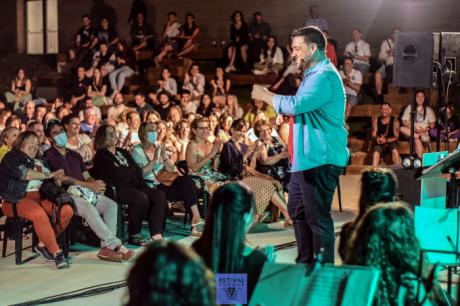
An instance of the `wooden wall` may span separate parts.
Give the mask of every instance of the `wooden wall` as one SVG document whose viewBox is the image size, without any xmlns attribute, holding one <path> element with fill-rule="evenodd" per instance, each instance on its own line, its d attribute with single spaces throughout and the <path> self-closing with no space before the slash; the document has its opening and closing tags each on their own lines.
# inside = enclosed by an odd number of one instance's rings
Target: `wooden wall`
<svg viewBox="0 0 460 306">
<path fill-rule="evenodd" d="M 298 0 L 152 0 L 146 0 L 149 12 L 149 20 L 154 26 L 156 33 L 160 34 L 165 18 L 165 14 L 172 9 L 178 13 L 180 21 L 184 19 L 185 12 L 193 12 L 202 30 L 202 43 L 203 47 L 209 47 L 213 40 L 217 41 L 228 40 L 229 35 L 230 15 L 235 9 L 242 9 L 248 21 L 254 11 L 262 11 L 266 20 L 270 23 L 275 34 L 282 43 L 286 43 L 291 30 L 302 25 L 308 14 L 308 6 L 315 3 L 320 3 L 320 16 L 328 19 L 331 36 L 337 39 L 341 51 L 350 39 L 352 28 L 359 27 L 363 32 L 363 38 L 370 43 L 374 53 L 378 50 L 381 41 L 388 36 L 393 26 L 398 25 L 404 30 L 411 31 L 460 31 L 460 0 L 326 0 L 322 1 Z M 83 13 L 90 13 L 95 16 L 100 12 L 108 12 L 117 19 L 117 28 L 122 37 L 129 37 L 129 26 L 127 20 L 132 0 L 60 0 L 59 5 L 60 15 L 59 24 L 61 53 L 72 44 L 74 35 L 80 24 L 80 18 Z"/>
</svg>

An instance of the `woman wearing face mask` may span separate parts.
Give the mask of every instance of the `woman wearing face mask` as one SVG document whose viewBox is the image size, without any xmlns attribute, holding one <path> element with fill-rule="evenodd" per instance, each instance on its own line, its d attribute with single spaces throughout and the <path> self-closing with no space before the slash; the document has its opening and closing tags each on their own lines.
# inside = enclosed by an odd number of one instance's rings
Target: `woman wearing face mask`
<svg viewBox="0 0 460 306">
<path fill-rule="evenodd" d="M 139 130 L 139 137 L 142 143 L 137 145 L 133 148 L 132 155 L 133 159 L 142 170 L 144 179 L 149 187 L 156 187 L 165 193 L 167 201 L 174 202 L 183 201 L 185 207 L 187 211 L 191 212 L 192 216 L 192 235 L 197 236 L 201 234 L 196 228 L 202 221 L 197 204 L 197 196 L 195 184 L 189 176 L 183 176 L 179 175 L 170 186 L 162 184 L 157 180 L 157 175 L 163 170 L 171 172 L 176 170 L 174 165 L 165 151 L 157 142 L 158 135 L 156 125 L 149 123 L 143 123 Z"/>
</svg>

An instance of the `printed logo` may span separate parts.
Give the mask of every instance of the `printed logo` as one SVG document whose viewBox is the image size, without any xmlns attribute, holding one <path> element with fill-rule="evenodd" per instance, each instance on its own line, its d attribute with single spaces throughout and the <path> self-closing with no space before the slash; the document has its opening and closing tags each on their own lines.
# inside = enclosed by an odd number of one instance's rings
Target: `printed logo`
<svg viewBox="0 0 460 306">
<path fill-rule="evenodd" d="M 247 304 L 247 274 L 216 274 L 216 292 L 217 304 L 228 304 L 232 305 L 237 304 Z"/>
</svg>

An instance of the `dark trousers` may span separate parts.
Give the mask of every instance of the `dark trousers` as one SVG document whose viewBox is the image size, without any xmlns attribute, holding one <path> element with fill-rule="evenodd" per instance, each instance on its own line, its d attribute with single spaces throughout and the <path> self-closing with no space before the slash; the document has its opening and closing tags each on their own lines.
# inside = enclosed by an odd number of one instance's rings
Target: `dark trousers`
<svg viewBox="0 0 460 306">
<path fill-rule="evenodd" d="M 311 263 L 322 247 L 324 249 L 323 258 L 325 263 L 334 263 L 334 246 L 335 240 L 334 227 L 331 212 L 331 208 L 333 196 L 338 183 L 339 177 L 344 168 L 333 165 L 323 165 L 312 169 L 291 173 L 289 185 L 288 212 L 294 224 L 295 237 L 298 243 L 298 255 L 295 262 L 302 263 Z"/>
<path fill-rule="evenodd" d="M 158 185 L 158 189 L 162 190 L 165 194 L 168 201 L 172 202 L 183 201 L 187 212 L 191 212 L 191 206 L 197 204 L 198 198 L 195 184 L 193 180 L 190 176 L 178 176 L 170 187 L 162 184 Z"/>
<path fill-rule="evenodd" d="M 153 188 L 144 187 L 142 188 L 120 188 L 118 191 L 118 201 L 122 203 L 126 203 L 128 207 L 128 231 L 130 235 L 139 234 L 141 230 L 143 219 L 147 216 L 151 236 L 163 233 L 165 224 L 167 204 L 165 194 L 163 191 Z"/>
</svg>

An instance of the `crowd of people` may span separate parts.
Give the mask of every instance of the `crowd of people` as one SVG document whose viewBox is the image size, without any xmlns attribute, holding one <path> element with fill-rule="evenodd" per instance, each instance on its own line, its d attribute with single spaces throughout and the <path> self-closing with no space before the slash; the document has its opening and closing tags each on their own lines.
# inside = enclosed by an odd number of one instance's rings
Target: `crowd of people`
<svg viewBox="0 0 460 306">
<path fill-rule="evenodd" d="M 280 79 L 270 88 L 294 94 L 301 81 L 294 61 L 284 54 L 261 12 L 254 13 L 252 22 L 247 26 L 242 11 L 235 11 L 231 17 L 231 42 L 227 47 L 228 66 L 218 67 L 209 85 L 195 62 L 180 81 L 173 78 L 169 67 L 162 66 L 160 80 L 146 92 L 136 92 L 133 101 L 125 101 L 122 93 L 125 80 L 141 70 L 140 51 L 148 49 L 154 51 L 151 61 L 159 67 L 168 56 L 184 57 L 198 47 L 200 29 L 191 13 L 186 15 L 184 25 L 179 25 L 176 12 L 169 12 L 159 45 L 154 40 L 153 31 L 142 11 L 134 16 L 131 31 L 131 46 L 119 37 L 108 18 L 102 18 L 99 30 L 92 27 L 89 15 L 82 16 L 82 25 L 76 36 L 75 47 L 69 51 L 74 73 L 68 95 L 49 101 L 32 96 L 30 79 L 23 68 L 19 68 L 0 107 L 0 192 L 3 213 L 9 217 L 16 215 L 32 221 L 39 241 L 35 248 L 39 255 L 60 269 L 69 266 L 56 237 L 66 229 L 74 214 L 82 217 L 100 240 L 99 259 L 117 262 L 129 260 L 135 254 L 117 235 L 119 204 L 127 205 L 128 244 L 140 246 L 148 245 L 147 249 L 137 260 L 128 277 L 129 297 L 126 305 L 138 305 L 147 299 L 152 304 L 166 304 L 179 300 L 188 305 L 214 305 L 215 287 L 211 273 L 248 273 L 248 300 L 257 283 L 263 264 L 275 258 L 273 247 L 254 248 L 247 243 L 246 234 L 254 223 L 283 216 L 285 228 L 294 226 L 286 204 L 291 166 L 289 158 L 289 116 L 276 115 L 272 107 L 256 99 L 246 111 L 240 106 L 227 73 L 252 70 L 257 75 L 276 73 Z M 363 174 L 359 216 L 342 229 L 340 253 L 345 263 L 379 268 L 382 272 L 376 297 L 378 305 L 395 305 L 400 287 L 409 289 L 405 297 L 410 304 L 417 300 L 413 278 L 418 279 L 419 243 L 415 237 L 413 215 L 405 203 L 396 202 L 396 178 L 390 170 L 372 169 Z M 385 152 L 391 152 L 394 163 L 400 163 L 397 143 L 399 138 L 410 136 L 410 105 L 398 116 L 391 115 L 391 105 L 382 100 L 382 82 L 392 74 L 394 38 L 382 42 L 379 58 L 383 64 L 375 73 L 375 85 L 381 105 L 381 116 L 372 121 L 373 164 L 378 165 Z M 369 71 L 370 47 L 361 38 L 361 31 L 354 29 L 352 41 L 346 46 L 341 75 L 346 91 L 348 116 L 351 107 L 357 104 L 363 78 Z M 443 137 L 459 139 L 460 126 L 451 107 L 446 108 L 447 126 L 437 127 L 434 112 L 427 104 L 426 92 L 416 91 L 415 148 L 419 158 L 423 154 L 424 144 L 437 135 L 436 128 L 440 129 Z M 168 203 L 181 202 L 191 217 L 191 235 L 198 237 L 190 249 L 164 241 Z M 181 171 L 180 163 L 185 163 L 189 173 L 202 178 L 205 183 L 205 194 L 212 199 L 206 217 L 199 208 L 200 191 L 193 177 Z M 306 25 L 315 25 L 327 33 L 327 20 L 319 17 L 318 6 L 312 6 Z M 330 39 L 326 55 L 337 66 L 336 42 Z M 147 219 L 149 236 L 142 236 L 142 222 Z M 429 291 L 429 297 L 435 300 L 437 296 Z"/>
</svg>

